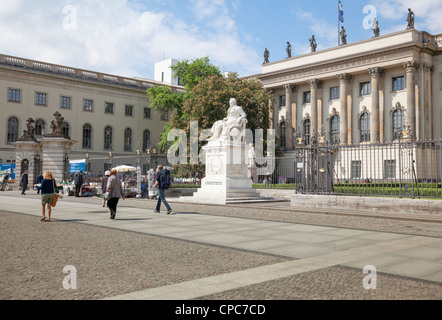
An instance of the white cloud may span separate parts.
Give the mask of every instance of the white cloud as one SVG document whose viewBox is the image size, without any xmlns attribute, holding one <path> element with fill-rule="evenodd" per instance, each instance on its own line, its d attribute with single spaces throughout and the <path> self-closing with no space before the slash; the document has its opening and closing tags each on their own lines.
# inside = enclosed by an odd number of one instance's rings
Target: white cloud
<svg viewBox="0 0 442 320">
<path fill-rule="evenodd" d="M 377 12 L 381 19 L 380 24 L 382 23 L 382 18 L 394 20 L 402 20 L 401 24 L 397 24 L 390 30 L 393 31 L 402 30 L 406 28 L 407 24 L 406 19 L 408 11 L 408 8 L 411 8 L 415 14 L 415 29 L 422 31 L 427 31 L 436 34 L 442 32 L 442 19 L 439 18 L 442 16 L 442 0 L 421 0 L 417 2 L 414 0 L 372 0 L 371 3 L 377 8 Z"/>
<path fill-rule="evenodd" d="M 208 1 L 204 0 L 194 0 L 190 2 L 197 21 L 188 23 L 166 12 L 148 11 L 146 4 L 140 12 L 140 6 L 128 5 L 127 0 L 101 0 L 87 1 L 73 0 L 69 1 L 49 0 L 41 1 L 19 0 L 10 1 L 0 0 L 0 30 L 2 30 L 2 40 L 0 44 L 0 52 L 7 54 L 81 68 L 127 76 L 153 77 L 153 64 L 162 59 L 164 55 L 179 59 L 209 56 L 214 64 L 233 71 L 238 71 L 244 75 L 256 72 L 260 65 L 261 58 L 249 48 L 242 44 L 236 31 L 235 23 L 229 16 L 228 9 L 223 0 Z M 76 28 L 66 28 L 66 22 L 71 23 L 67 13 L 63 14 L 63 8 L 69 4 L 74 5 L 76 20 Z"/>
</svg>

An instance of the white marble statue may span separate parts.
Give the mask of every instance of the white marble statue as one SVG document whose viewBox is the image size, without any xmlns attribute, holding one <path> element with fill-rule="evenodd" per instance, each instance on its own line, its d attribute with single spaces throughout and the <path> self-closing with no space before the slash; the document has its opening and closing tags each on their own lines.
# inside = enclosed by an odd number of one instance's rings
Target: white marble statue
<svg viewBox="0 0 442 320">
<path fill-rule="evenodd" d="M 235 98 L 230 98 L 230 107 L 227 114 L 227 117 L 222 120 L 217 121 L 213 126 L 211 130 L 211 136 L 208 140 L 210 144 L 221 142 L 222 143 L 228 141 L 240 142 L 245 141 L 246 126 L 248 122 L 246 118 L 247 116 L 242 107 L 238 106 Z"/>
</svg>

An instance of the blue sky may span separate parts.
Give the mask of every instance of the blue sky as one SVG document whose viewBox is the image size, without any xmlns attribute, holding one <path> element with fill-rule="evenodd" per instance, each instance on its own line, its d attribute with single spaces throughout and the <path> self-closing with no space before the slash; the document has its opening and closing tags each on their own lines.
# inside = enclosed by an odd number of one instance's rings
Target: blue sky
<svg viewBox="0 0 442 320">
<path fill-rule="evenodd" d="M 236 71 L 243 77 L 261 72 L 264 48 L 268 48 L 270 52 L 270 62 L 286 58 L 286 41 L 292 44 L 292 57 L 309 52 L 309 39 L 314 33 L 320 50 L 338 45 L 338 0 L 129 0 L 0 0 L 0 28 L 2 35 L 0 42 L 0 52 L 6 54 L 101 72 L 131 77 L 140 76 L 153 80 L 154 63 L 166 58 L 191 59 L 206 56 L 223 71 Z M 341 0 L 344 7 L 344 23 L 348 36 L 348 43 L 373 37 L 373 32 L 366 26 L 376 15 L 381 31 L 380 35 L 406 29 L 407 8 L 411 7 L 416 15 L 416 29 L 428 31 L 433 34 L 442 33 L 442 0 Z"/>
</svg>

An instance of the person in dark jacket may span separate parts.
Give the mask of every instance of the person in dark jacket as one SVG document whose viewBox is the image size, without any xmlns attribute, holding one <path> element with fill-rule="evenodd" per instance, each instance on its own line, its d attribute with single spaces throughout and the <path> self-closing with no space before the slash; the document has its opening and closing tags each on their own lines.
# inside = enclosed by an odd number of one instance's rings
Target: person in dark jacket
<svg viewBox="0 0 442 320">
<path fill-rule="evenodd" d="M 166 207 L 167 211 L 167 214 L 171 214 L 172 210 L 166 199 L 164 194 L 165 190 L 161 186 L 161 181 L 162 177 L 166 175 L 166 172 L 167 170 L 163 170 L 163 166 L 159 165 L 157 169 L 158 171 L 156 178 L 156 181 L 153 187 L 155 187 L 154 188 L 158 186 L 158 200 L 156 208 L 155 213 L 160 213 L 160 209 L 161 203 L 162 201 Z M 171 172 L 167 172 L 169 175 L 170 173 Z"/>
<path fill-rule="evenodd" d="M 75 197 L 79 197 L 80 196 L 81 188 L 83 184 L 83 175 L 82 171 L 78 171 L 80 172 L 75 173 L 74 177 L 75 191 Z"/>
<path fill-rule="evenodd" d="M 36 179 L 36 184 L 41 184 L 41 182 L 42 182 L 44 178 L 41 172 L 40 172 Z M 37 194 L 40 194 L 40 190 L 41 189 L 37 188 Z"/>
<path fill-rule="evenodd" d="M 55 191 L 56 182 L 52 175 L 51 171 L 46 171 L 43 176 L 44 178 L 39 187 L 37 185 L 37 188 L 39 188 L 41 192 L 41 196 L 42 218 L 40 221 L 45 222 L 43 221 L 50 222 L 51 222 L 51 213 L 52 203 Z M 47 219 L 46 220 L 45 213 L 45 209 L 47 205 L 48 213 Z M 61 195 L 60 198 L 62 198 Z"/>
<path fill-rule="evenodd" d="M 21 175 L 20 181 L 20 185 L 22 190 L 21 194 L 24 195 L 26 195 L 25 192 L 27 188 L 28 182 L 28 170 L 24 170 L 26 171 Z"/>
</svg>

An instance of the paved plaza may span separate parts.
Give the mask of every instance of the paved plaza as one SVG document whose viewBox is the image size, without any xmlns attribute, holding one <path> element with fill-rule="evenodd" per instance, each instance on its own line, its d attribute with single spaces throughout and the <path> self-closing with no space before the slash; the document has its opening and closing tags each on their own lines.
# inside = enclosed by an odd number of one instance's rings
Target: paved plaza
<svg viewBox="0 0 442 320">
<path fill-rule="evenodd" d="M 0 285 L 0 299 L 11 300 L 59 299 L 64 300 L 135 299 L 158 300 L 289 300 L 333 299 L 390 300 L 426 299 L 437 300 L 442 299 L 442 215 L 371 215 L 354 212 L 302 212 L 291 208 L 289 202 L 285 202 L 220 206 L 176 202 L 178 199 L 169 199 L 174 212 L 170 215 L 153 213 L 156 201 L 143 199 L 127 199 L 119 203 L 116 220 L 110 220 L 108 209 L 101 206 L 101 199 L 97 197 L 78 198 L 65 196 L 53 210 L 52 223 L 40 222 L 41 213 L 40 196 L 30 190 L 24 197 L 17 191 L 0 192 L 0 236 L 1 240 Z M 67 266 L 75 266 L 77 283 L 76 290 L 64 288 L 63 282 L 68 273 L 62 270 Z M 373 289 L 364 289 L 368 277 Z"/>
</svg>

